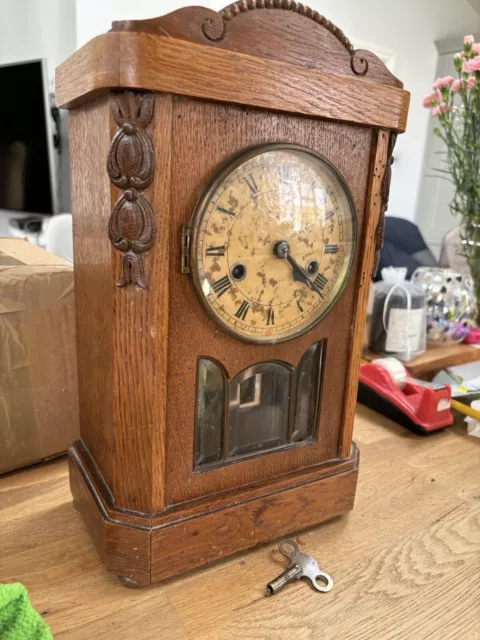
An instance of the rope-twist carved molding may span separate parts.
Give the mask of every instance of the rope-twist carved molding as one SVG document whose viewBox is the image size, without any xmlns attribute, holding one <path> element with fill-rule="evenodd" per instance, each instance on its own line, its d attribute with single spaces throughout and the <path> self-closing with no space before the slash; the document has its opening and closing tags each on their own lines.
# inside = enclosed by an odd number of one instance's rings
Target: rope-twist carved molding
<svg viewBox="0 0 480 640">
<path fill-rule="evenodd" d="M 111 182 L 123 190 L 114 204 L 109 221 L 108 235 L 113 246 L 123 254 L 120 278 L 116 284 L 120 287 L 133 284 L 146 289 L 143 254 L 154 245 L 156 229 L 153 211 L 150 204 L 142 193 L 152 182 L 154 175 L 154 150 L 152 142 L 145 130 L 153 118 L 154 104 L 154 94 L 126 91 L 113 94 L 112 101 L 112 112 L 114 120 L 119 128 L 112 139 L 107 161 L 107 170 Z"/>
<path fill-rule="evenodd" d="M 275 9 L 291 11 L 314 21 L 330 32 L 346 49 L 350 55 L 350 67 L 356 75 L 364 76 L 368 71 L 368 61 L 363 57 L 357 55 L 358 53 L 343 31 L 324 16 L 314 10 L 295 0 L 240 0 L 231 4 L 218 13 L 220 20 L 216 21 L 211 18 L 206 18 L 202 26 L 202 33 L 209 41 L 218 42 L 225 38 L 227 30 L 227 23 L 235 18 L 239 14 L 258 9 Z"/>
</svg>

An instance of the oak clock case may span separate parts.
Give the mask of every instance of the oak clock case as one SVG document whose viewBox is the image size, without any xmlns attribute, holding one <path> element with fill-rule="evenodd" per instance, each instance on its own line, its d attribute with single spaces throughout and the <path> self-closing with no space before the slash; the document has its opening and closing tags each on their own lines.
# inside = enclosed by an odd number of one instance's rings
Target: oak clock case
<svg viewBox="0 0 480 640">
<path fill-rule="evenodd" d="M 114 23 L 111 30 L 86 44 L 59 67 L 56 79 L 57 104 L 69 109 L 75 268 L 76 324 L 81 439 L 68 451 L 72 496 L 105 566 L 129 586 L 143 586 L 317 524 L 353 508 L 360 456 L 352 438 L 359 366 L 370 278 L 381 245 L 395 139 L 405 129 L 409 94 L 373 53 L 355 50 L 344 34 L 323 16 L 292 0 L 241 0 L 218 12 L 191 6 L 155 19 Z"/>
</svg>

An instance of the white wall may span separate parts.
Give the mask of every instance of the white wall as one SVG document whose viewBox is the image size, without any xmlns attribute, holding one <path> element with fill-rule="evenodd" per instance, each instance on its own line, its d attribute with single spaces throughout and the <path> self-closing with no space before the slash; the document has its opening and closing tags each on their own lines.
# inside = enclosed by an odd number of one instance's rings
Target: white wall
<svg viewBox="0 0 480 640">
<path fill-rule="evenodd" d="M 53 79 L 55 67 L 76 49 L 75 0 L 0 0 L 0 64 L 38 58 L 46 58 L 49 76 Z"/>
<path fill-rule="evenodd" d="M 404 0 L 400 2 L 392 0 L 310 0 L 305 3 L 322 13 L 340 27 L 351 39 L 360 40 L 390 51 L 396 56 L 395 73 L 404 83 L 406 89 L 411 92 L 411 105 L 407 132 L 398 139 L 391 191 L 389 214 L 414 219 L 421 175 L 423 158 L 428 126 L 429 113 L 421 107 L 422 96 L 428 92 L 435 73 L 437 53 L 434 41 L 451 36 L 459 36 L 459 47 L 462 35 L 475 31 L 480 25 L 479 17 L 467 0 Z M 111 21 L 117 19 L 154 17 L 190 4 L 200 4 L 218 10 L 227 4 L 227 0 L 201 0 L 197 2 L 185 2 L 181 0 L 96 0 L 77 0 L 77 41 L 79 46 L 94 36 L 109 29 Z"/>
</svg>

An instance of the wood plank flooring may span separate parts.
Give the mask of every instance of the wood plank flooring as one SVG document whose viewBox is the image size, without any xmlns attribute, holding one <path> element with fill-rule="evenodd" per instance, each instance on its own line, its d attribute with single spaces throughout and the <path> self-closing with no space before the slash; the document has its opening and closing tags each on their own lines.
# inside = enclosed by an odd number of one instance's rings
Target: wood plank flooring
<svg viewBox="0 0 480 640">
<path fill-rule="evenodd" d="M 164 640 L 291 640 L 335 639 L 342 640 L 480 640 L 480 439 L 469 437 L 461 425 L 423 439 L 359 405 L 354 435 L 361 452 L 359 484 L 354 512 L 297 535 L 296 540 L 333 577 L 335 585 L 329 594 L 314 593 L 304 581 L 290 585 L 274 597 L 264 598 L 265 584 L 283 570 L 285 562 L 273 543 L 144 590 L 128 590 L 102 568 L 78 513 L 72 508 L 65 458 L 0 477 L 0 581 L 22 581 L 28 588 L 33 604 L 48 622 L 56 640 L 111 640 L 160 638 Z"/>
</svg>

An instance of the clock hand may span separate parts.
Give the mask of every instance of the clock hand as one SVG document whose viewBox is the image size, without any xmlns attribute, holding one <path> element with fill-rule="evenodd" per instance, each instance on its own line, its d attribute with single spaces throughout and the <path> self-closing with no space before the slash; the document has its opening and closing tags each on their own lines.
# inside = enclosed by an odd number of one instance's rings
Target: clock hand
<svg viewBox="0 0 480 640">
<path fill-rule="evenodd" d="M 303 283 L 323 298 L 325 298 L 318 286 L 310 280 L 306 272 L 290 254 L 290 247 L 287 241 L 279 241 L 274 248 L 274 253 L 278 258 L 287 260 L 292 267 L 293 275 L 293 279 Z"/>
<path fill-rule="evenodd" d="M 309 279 L 305 271 L 296 261 L 290 254 L 287 256 L 287 260 L 292 267 L 293 275 L 293 280 L 301 282 L 307 285 L 310 289 L 314 290 L 315 285 Z"/>
</svg>

